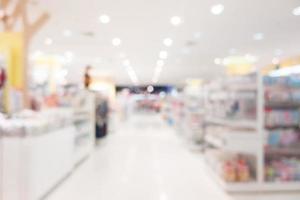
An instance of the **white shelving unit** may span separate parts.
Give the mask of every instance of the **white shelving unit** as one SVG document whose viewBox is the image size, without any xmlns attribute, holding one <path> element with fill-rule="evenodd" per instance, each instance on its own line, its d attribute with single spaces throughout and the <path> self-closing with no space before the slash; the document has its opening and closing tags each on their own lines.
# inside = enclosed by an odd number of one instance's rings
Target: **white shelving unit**
<svg viewBox="0 0 300 200">
<path fill-rule="evenodd" d="M 94 146 L 95 142 L 95 98 L 94 94 L 91 93 L 86 91 L 83 91 L 84 95 L 81 95 L 80 103 L 80 107 L 76 108 L 75 108 L 73 121 L 76 128 L 76 130 L 74 138 L 74 164 L 77 165 L 83 161 L 84 159 L 88 157 L 92 150 Z"/>
<path fill-rule="evenodd" d="M 265 125 L 265 87 L 263 81 L 263 77 L 259 72 L 245 77 L 246 82 L 242 82 L 243 78 L 235 81 L 227 81 L 218 83 L 212 86 L 212 85 L 206 87 L 206 106 L 208 109 L 206 112 L 206 132 L 205 139 L 208 144 L 213 147 L 213 150 L 208 149 L 206 156 L 207 169 L 214 178 L 226 191 L 233 192 L 267 191 L 292 191 L 300 189 L 300 182 L 293 181 L 279 182 L 281 181 L 267 182 L 265 175 L 265 171 L 266 155 L 272 153 L 277 155 L 284 154 L 295 155 L 300 156 L 300 148 L 266 148 L 266 142 L 268 135 L 268 131 Z M 214 158 L 215 154 L 209 152 L 218 152 L 225 155 L 227 154 L 240 155 L 250 155 L 254 157 L 254 171 L 252 179 L 246 182 L 226 182 L 216 170 L 218 163 L 218 158 Z M 237 94 L 250 93 L 248 92 L 255 94 L 256 113 L 254 118 L 246 119 L 242 118 L 242 116 L 234 117 L 228 117 L 226 112 L 220 113 L 216 112 L 214 104 L 214 102 L 219 102 L 220 104 L 217 110 L 225 109 L 227 100 L 234 96 L 237 97 Z M 214 125 L 220 128 L 218 129 L 213 129 Z"/>
</svg>

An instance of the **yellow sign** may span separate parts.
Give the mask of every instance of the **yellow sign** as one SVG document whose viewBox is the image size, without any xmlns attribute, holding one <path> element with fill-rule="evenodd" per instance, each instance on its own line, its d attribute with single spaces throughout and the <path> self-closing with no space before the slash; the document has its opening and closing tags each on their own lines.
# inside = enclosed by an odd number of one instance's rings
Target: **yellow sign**
<svg viewBox="0 0 300 200">
<path fill-rule="evenodd" d="M 12 91 L 19 91 L 19 92 L 23 90 L 25 85 L 24 74 L 24 65 L 23 44 L 24 46 L 23 39 L 23 34 L 21 33 L 9 32 L 3 32 L 5 33 L 0 33 L 0 53 L 4 58 L 6 66 L 5 67 L 7 71 L 7 81 L 5 91 L 5 106 L 6 112 L 10 112 L 12 108 L 13 105 L 9 105 L 12 101 L 11 97 Z"/>
</svg>

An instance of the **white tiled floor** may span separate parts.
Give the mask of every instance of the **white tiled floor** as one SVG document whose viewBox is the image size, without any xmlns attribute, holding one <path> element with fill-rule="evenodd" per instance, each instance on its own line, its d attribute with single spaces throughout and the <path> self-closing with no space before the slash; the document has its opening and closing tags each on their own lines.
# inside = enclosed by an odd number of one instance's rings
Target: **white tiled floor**
<svg viewBox="0 0 300 200">
<path fill-rule="evenodd" d="M 48 200 L 153 200 L 197 200 L 201 199 L 208 200 L 251 200 L 265 200 L 269 199 L 276 200 L 296 200 L 300 200 L 300 194 L 295 194 L 255 195 L 245 194 L 233 197 L 225 193 L 207 174 L 203 166 L 200 154 L 188 150 L 181 140 L 176 134 L 173 129 L 164 124 L 158 116 L 148 116 L 140 115 L 134 117 L 120 128 L 117 132 L 109 136 L 96 150 L 89 160 L 88 160 L 76 170 L 74 174 L 63 183 L 49 196 Z"/>
</svg>

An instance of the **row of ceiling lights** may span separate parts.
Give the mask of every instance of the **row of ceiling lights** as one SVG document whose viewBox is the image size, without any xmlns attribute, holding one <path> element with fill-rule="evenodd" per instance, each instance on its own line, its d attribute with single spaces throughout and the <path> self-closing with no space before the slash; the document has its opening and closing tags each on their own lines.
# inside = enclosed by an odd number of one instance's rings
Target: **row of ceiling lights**
<svg viewBox="0 0 300 200">
<path fill-rule="evenodd" d="M 159 52 L 159 56 L 160 60 L 157 61 L 155 70 L 154 71 L 154 75 L 152 79 L 153 84 L 157 83 L 163 68 L 164 64 L 164 60 L 168 58 L 168 52 L 164 50 L 163 50 Z M 222 4 L 218 4 L 211 7 L 211 13 L 215 15 L 219 15 L 224 11 L 224 7 Z M 183 23 L 183 19 L 178 16 L 174 16 L 170 18 L 170 23 L 174 26 L 178 26 Z M 172 46 L 173 42 L 174 41 L 170 38 L 166 38 L 163 40 L 163 44 L 167 47 L 168 47 Z M 199 38 L 201 34 L 198 33 L 195 37 Z"/>
<path fill-rule="evenodd" d="M 160 74 L 161 73 L 164 62 L 163 60 L 168 58 L 168 52 L 164 50 L 163 50 L 159 52 L 159 57 L 161 59 L 157 61 L 157 63 L 153 79 L 152 81 L 155 83 L 157 82 Z M 212 6 L 210 10 L 213 15 L 218 15 L 222 14 L 225 8 L 223 4 L 217 4 Z M 131 74 L 131 78 L 133 82 L 137 82 L 137 78 L 135 73 L 131 66 L 130 67 L 130 62 L 128 59 L 123 61 L 123 65 L 127 67 L 129 74 Z M 170 18 L 170 23 L 174 26 L 178 26 L 183 23 L 183 21 L 181 17 L 178 16 L 174 16 Z M 109 16 L 105 14 L 100 16 L 99 17 L 99 21 L 104 24 L 108 24 L 111 20 Z M 112 45 L 117 47 L 121 45 L 123 41 L 119 38 L 117 37 L 112 39 Z M 253 36 L 253 40 L 259 41 L 264 39 L 264 34 L 259 32 L 260 33 L 255 33 Z M 166 38 L 163 40 L 163 44 L 167 47 L 168 47 L 172 46 L 173 42 L 174 41 L 170 38 Z M 66 37 L 71 37 L 72 35 L 72 31 L 67 29 L 63 31 L 63 35 Z M 292 12 L 295 16 L 299 16 L 300 14 L 300 7 L 296 7 Z M 44 43 L 47 45 L 52 45 L 54 41 L 50 38 L 46 38 Z M 215 58 L 214 62 L 218 65 L 222 64 L 222 59 L 218 58 Z M 230 51 L 230 54 L 235 54 L 236 50 L 232 48 Z M 276 56 L 272 61 L 274 64 L 278 62 Z M 121 58 L 125 58 L 127 56 L 124 54 L 122 54 Z M 65 56 L 69 58 L 74 57 L 72 56 Z M 64 53 L 69 55 L 71 54 L 69 51 L 68 53 Z"/>
</svg>

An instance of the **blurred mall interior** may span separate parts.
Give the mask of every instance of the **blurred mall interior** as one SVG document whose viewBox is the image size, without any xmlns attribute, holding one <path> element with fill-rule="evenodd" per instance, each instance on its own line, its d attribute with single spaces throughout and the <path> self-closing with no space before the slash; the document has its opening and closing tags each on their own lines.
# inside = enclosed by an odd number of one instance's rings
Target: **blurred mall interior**
<svg viewBox="0 0 300 200">
<path fill-rule="evenodd" d="M 300 0 L 95 0 L 0 0 L 0 200 L 237 200 L 300 200 Z"/>
</svg>

